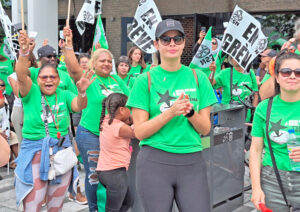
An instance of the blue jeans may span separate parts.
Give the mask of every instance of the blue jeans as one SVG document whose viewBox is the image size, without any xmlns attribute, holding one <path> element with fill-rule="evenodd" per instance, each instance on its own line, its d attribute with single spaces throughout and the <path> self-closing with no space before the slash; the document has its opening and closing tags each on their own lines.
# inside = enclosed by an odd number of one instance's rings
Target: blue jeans
<svg viewBox="0 0 300 212">
<path fill-rule="evenodd" d="M 85 177 L 85 190 L 88 201 L 89 211 L 94 212 L 94 211 L 98 211 L 97 204 L 97 195 L 96 195 L 98 183 L 99 183 L 98 178 L 96 171 L 100 148 L 99 145 L 99 136 L 96 135 L 92 133 L 80 125 L 78 125 L 76 136 L 76 140 L 79 151 L 82 158 L 86 176 Z"/>
</svg>

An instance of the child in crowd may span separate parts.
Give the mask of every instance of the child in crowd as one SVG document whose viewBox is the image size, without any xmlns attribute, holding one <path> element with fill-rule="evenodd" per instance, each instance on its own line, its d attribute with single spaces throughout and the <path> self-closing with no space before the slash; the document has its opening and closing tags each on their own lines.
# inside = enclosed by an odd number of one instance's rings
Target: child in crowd
<svg viewBox="0 0 300 212">
<path fill-rule="evenodd" d="M 99 180 L 106 188 L 107 199 L 106 202 L 106 211 L 115 211 L 126 212 L 132 205 L 133 201 L 129 191 L 126 171 L 128 170 L 131 156 L 130 147 L 130 139 L 135 137 L 133 129 L 129 126 L 132 122 L 130 111 L 126 106 L 127 96 L 119 93 L 112 93 L 102 101 L 102 110 L 100 122 L 100 151 L 97 168 L 97 172 Z M 108 115 L 104 115 L 106 110 L 108 111 Z"/>
</svg>

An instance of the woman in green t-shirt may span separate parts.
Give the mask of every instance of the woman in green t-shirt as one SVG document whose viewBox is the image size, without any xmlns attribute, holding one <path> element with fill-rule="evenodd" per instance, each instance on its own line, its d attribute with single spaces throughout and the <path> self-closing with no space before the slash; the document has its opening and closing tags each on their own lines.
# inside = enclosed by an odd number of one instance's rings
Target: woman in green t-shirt
<svg viewBox="0 0 300 212">
<path fill-rule="evenodd" d="M 120 56 L 118 61 L 117 64 L 117 73 L 120 78 L 125 82 L 128 87 L 131 87 L 130 84 L 131 75 L 130 77 L 128 73 L 130 71 L 130 67 L 129 60 L 127 56 Z"/>
<path fill-rule="evenodd" d="M 17 166 L 15 171 L 16 177 L 15 187 L 18 207 L 23 201 L 24 211 L 40 211 L 44 198 L 47 198 L 47 210 L 61 210 L 69 185 L 72 189 L 78 179 L 78 174 L 76 166 L 64 174 L 55 177 L 56 179 L 49 180 L 48 174 L 52 156 L 64 148 L 72 146 L 68 134 L 68 130 L 70 123 L 69 113 L 74 112 L 80 112 L 87 104 L 86 89 L 91 85 L 92 81 L 93 71 L 86 72 L 77 83 L 78 94 L 77 98 L 72 92 L 58 88 L 60 80 L 57 68 L 50 64 L 45 64 L 40 68 L 37 78 L 37 84 L 33 83 L 28 73 L 30 64 L 29 59 L 29 40 L 25 31 L 20 31 L 19 43 L 21 47 L 18 61 L 15 68 L 18 80 L 20 98 L 22 100 L 24 112 L 24 119 L 22 132 L 23 139 L 19 154 L 16 160 Z"/>
<path fill-rule="evenodd" d="M 176 201 L 180 211 L 199 212 L 205 212 L 210 211 L 210 197 L 206 174 L 206 166 L 202 154 L 202 147 L 199 133 L 205 135 L 209 133 L 211 128 L 210 117 L 210 106 L 217 102 L 211 86 L 206 76 L 200 72 L 194 72 L 188 67 L 181 64 L 181 57 L 185 44 L 184 31 L 181 23 L 172 19 L 168 19 L 159 23 L 156 29 L 154 45 L 160 54 L 162 64 L 139 76 L 132 89 L 127 105 L 132 108 L 135 134 L 140 141 L 141 148 L 136 161 L 136 177 L 137 191 L 141 199 L 145 212 L 163 212 L 170 211 L 174 200 Z"/>
<path fill-rule="evenodd" d="M 282 53 L 276 58 L 275 67 L 275 76 L 276 80 L 275 85 L 277 92 L 273 98 L 273 103 L 271 109 L 271 113 L 269 121 L 268 133 L 276 162 L 287 198 L 290 204 L 300 206 L 300 170 L 294 170 L 291 166 L 291 160 L 300 162 L 300 145 L 292 150 L 290 154 L 288 152 L 287 143 L 289 136 L 288 130 L 295 131 L 298 136 L 300 135 L 300 115 L 299 111 L 300 105 L 300 56 L 293 53 Z M 266 135 L 266 123 L 267 109 L 270 99 L 266 99 L 258 105 L 255 112 L 252 133 L 252 142 L 250 150 L 250 168 L 252 187 L 252 201 L 256 208 L 259 209 L 259 203 L 264 203 L 268 207 L 274 211 L 289 211 L 281 192 L 279 185 L 274 172 L 268 142 Z M 262 152 L 265 152 L 264 156 L 262 161 Z"/>
<path fill-rule="evenodd" d="M 129 91 L 124 81 L 118 75 L 111 75 L 112 67 L 112 62 L 113 56 L 109 50 L 101 48 L 93 52 L 90 62 L 89 67 L 95 71 L 93 78 L 95 79 L 89 88 L 88 88 L 86 93 L 89 100 L 87 107 L 82 112 L 82 116 L 76 132 L 76 140 L 78 148 L 82 157 L 86 175 L 85 178 L 85 190 L 88 201 L 89 209 L 91 211 L 97 211 L 97 198 L 96 194 L 98 185 L 99 183 L 96 171 L 95 171 L 97 164 L 99 153 L 99 128 L 102 105 L 102 100 L 110 94 L 113 93 L 122 93 L 128 96 L 129 95 Z M 68 71 L 72 78 L 77 82 L 84 73 L 84 70 L 79 65 L 73 50 L 72 32 L 69 27 L 64 27 L 64 36 L 66 39 L 66 44 L 64 48 L 65 61 L 68 68 Z"/>
</svg>

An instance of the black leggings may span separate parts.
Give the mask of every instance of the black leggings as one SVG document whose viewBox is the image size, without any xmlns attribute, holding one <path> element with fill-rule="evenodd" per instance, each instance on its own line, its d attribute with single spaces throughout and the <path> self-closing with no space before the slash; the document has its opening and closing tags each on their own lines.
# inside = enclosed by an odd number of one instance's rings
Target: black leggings
<svg viewBox="0 0 300 212">
<path fill-rule="evenodd" d="M 185 154 L 176 154 L 163 151 L 147 146 L 143 146 L 138 154 L 136 170 L 137 170 L 137 191 L 141 199 L 145 212 L 171 212 L 174 200 L 176 201 L 178 208 L 180 212 L 210 212 L 210 197 L 207 178 L 206 165 L 201 152 Z"/>
<path fill-rule="evenodd" d="M 106 202 L 106 207 L 105 211 L 108 212 L 125 212 L 132 206 L 133 202 L 133 200 L 129 191 L 128 184 L 127 174 L 125 168 L 120 168 L 116 169 L 107 171 L 97 171 L 98 176 L 99 180 L 104 186 L 106 189 L 106 193 L 107 197 Z"/>
</svg>

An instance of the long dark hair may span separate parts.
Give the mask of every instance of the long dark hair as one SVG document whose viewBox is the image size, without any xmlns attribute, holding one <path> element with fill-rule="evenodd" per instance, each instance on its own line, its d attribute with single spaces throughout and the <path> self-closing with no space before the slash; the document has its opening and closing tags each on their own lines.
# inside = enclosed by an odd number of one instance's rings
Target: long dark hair
<svg viewBox="0 0 300 212">
<path fill-rule="evenodd" d="M 300 55 L 290 52 L 289 53 L 287 49 L 283 49 L 283 50 L 279 52 L 278 56 L 276 57 L 275 64 L 275 75 L 278 76 L 280 67 L 283 61 L 290 59 L 295 59 L 300 60 Z M 279 94 L 280 92 L 280 86 L 275 79 L 275 95 Z"/>
<path fill-rule="evenodd" d="M 105 116 L 106 108 L 108 112 L 110 118 L 108 122 L 109 126 L 113 121 L 113 118 L 114 120 L 116 114 L 115 114 L 119 107 L 125 107 L 127 100 L 128 97 L 126 95 L 119 93 L 111 93 L 107 98 L 103 99 L 102 104 L 102 108 L 100 122 L 100 131 L 102 131 L 102 124 Z"/>
<path fill-rule="evenodd" d="M 139 48 L 135 46 L 133 47 L 129 50 L 128 55 L 129 63 L 132 64 L 132 60 L 131 57 L 133 53 L 136 49 L 140 50 L 141 54 L 141 57 L 138 63 L 141 65 L 142 69 L 145 69 L 147 66 L 144 60 L 144 55 L 143 51 Z"/>
</svg>

